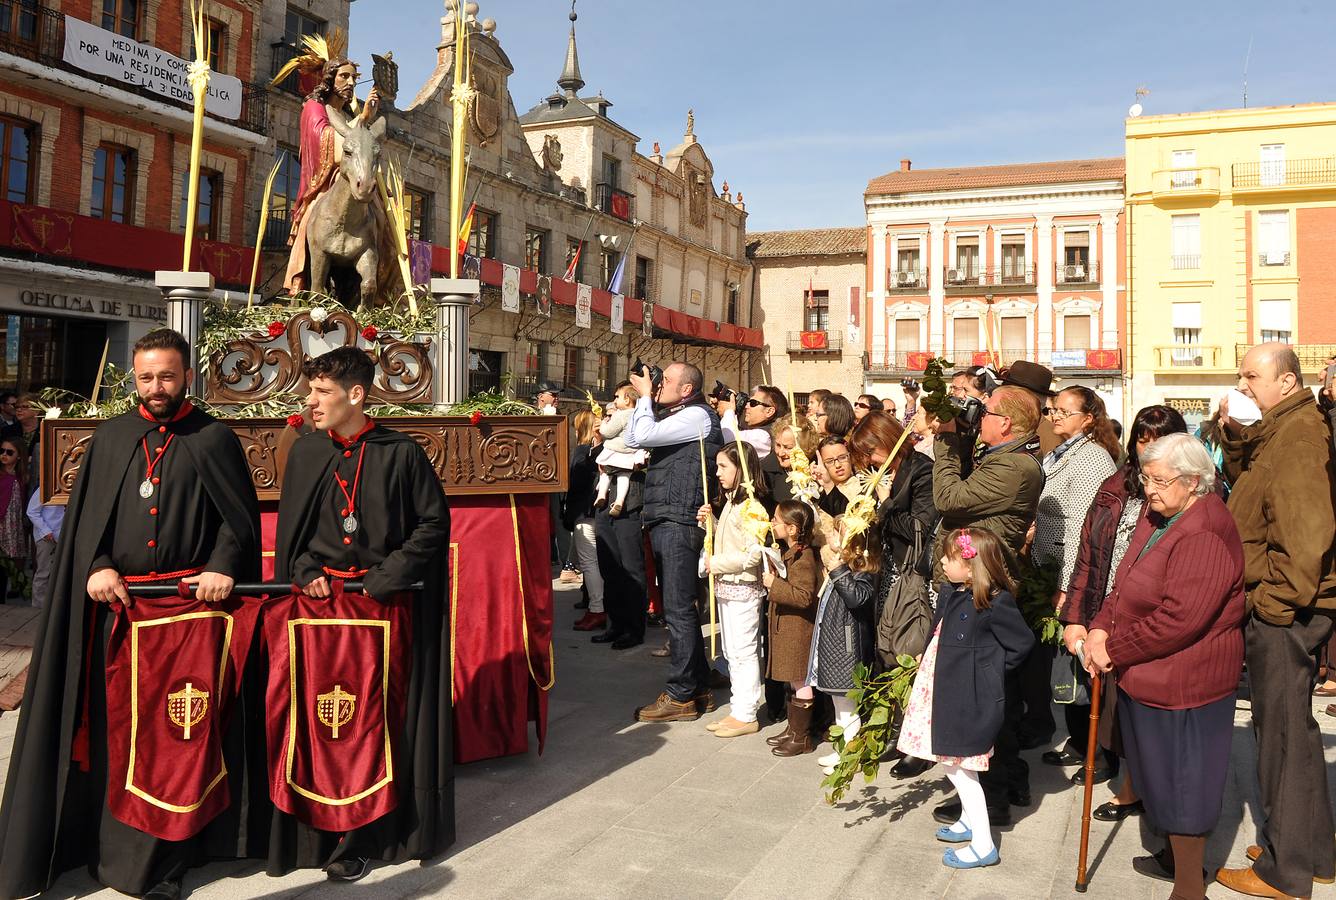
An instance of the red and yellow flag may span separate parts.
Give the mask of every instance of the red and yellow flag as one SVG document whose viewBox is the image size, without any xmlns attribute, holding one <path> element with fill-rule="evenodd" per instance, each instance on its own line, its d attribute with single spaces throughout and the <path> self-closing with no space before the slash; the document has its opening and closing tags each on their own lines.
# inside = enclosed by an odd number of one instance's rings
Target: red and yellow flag
<svg viewBox="0 0 1336 900">
<path fill-rule="evenodd" d="M 473 221 L 476 209 L 476 203 L 472 203 L 460 227 L 457 250 L 457 255 L 462 256 L 467 252 Z"/>
</svg>

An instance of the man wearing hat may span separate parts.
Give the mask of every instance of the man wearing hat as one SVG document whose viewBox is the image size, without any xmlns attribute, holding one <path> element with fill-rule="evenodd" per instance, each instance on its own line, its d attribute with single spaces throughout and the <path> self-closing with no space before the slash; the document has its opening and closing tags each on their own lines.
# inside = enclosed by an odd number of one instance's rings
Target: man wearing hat
<svg viewBox="0 0 1336 900">
<path fill-rule="evenodd" d="M 535 407 L 540 415 L 558 415 L 557 403 L 563 387 L 548 381 L 538 383 L 536 394 L 534 398 Z"/>
<path fill-rule="evenodd" d="M 1043 412 L 1057 392 L 1052 390 L 1053 373 L 1047 367 L 1025 360 L 1019 360 L 1001 372 L 1001 384 L 1024 388 L 1032 394 Z M 1056 433 L 1046 414 L 1041 416 L 1037 432 L 1040 444 L 1039 455 L 1041 459 L 1062 443 L 1062 439 Z"/>
</svg>

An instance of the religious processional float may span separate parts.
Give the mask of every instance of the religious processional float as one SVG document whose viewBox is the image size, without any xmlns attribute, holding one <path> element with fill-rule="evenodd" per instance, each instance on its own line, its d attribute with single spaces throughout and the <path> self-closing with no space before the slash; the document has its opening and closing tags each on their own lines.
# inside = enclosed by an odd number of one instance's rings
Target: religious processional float
<svg viewBox="0 0 1336 900">
<path fill-rule="evenodd" d="M 192 3 L 199 55 L 189 68 L 195 112 L 182 271 L 156 274 L 168 306 L 168 323 L 195 347 L 196 404 L 227 422 L 240 442 L 261 504 L 265 580 L 273 579 L 275 524 L 288 448 L 310 425 L 303 417 L 303 361 L 339 347 L 360 347 L 377 367 L 368 411 L 380 424 L 412 435 L 431 460 L 451 505 L 450 570 L 450 652 L 456 762 L 466 762 L 527 752 L 529 721 L 535 722 L 540 751 L 546 736 L 548 691 L 553 687 L 550 495 L 566 490 L 569 433 L 564 417 L 535 415 L 531 407 L 496 393 L 468 396 L 469 313 L 481 294 L 478 278 L 460 278 L 461 253 L 450 253 L 450 277 L 414 282 L 403 183 L 396 166 L 380 153 L 386 120 L 374 117 L 375 107 L 328 91 L 326 103 L 309 96 L 354 66 L 346 57 L 346 38 L 338 33 L 306 38 L 306 51 L 274 80 L 296 73 L 306 97 L 302 130 L 327 156 L 301 160 L 304 177 L 327 163 L 323 184 L 302 193 L 301 223 L 295 225 L 288 294 L 264 306 L 252 302 L 268 214 L 268 185 L 260 217 L 251 284 L 244 303 L 216 302 L 212 274 L 192 270 L 205 97 L 209 80 L 207 14 L 202 0 Z M 43 502 L 66 503 L 98 421 L 132 409 L 137 401 L 130 375 L 105 364 L 98 381 L 88 398 L 52 395 L 65 411 L 53 410 L 43 422 L 41 472 Z M 455 44 L 451 170 L 451 249 L 468 244 L 463 208 L 472 90 L 469 36 L 477 26 L 472 14 L 454 8 Z M 329 222 L 364 222 L 363 228 L 335 236 Z"/>
</svg>

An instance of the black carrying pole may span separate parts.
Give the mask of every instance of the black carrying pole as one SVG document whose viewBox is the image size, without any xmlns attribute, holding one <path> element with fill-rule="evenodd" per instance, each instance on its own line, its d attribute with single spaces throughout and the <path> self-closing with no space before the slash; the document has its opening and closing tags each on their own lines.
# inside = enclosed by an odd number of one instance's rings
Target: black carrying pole
<svg viewBox="0 0 1336 900">
<path fill-rule="evenodd" d="M 262 595 L 286 595 L 293 592 L 293 585 L 278 583 L 271 584 L 261 583 L 238 583 L 233 586 L 233 594 L 249 596 Z M 127 589 L 131 596 L 152 597 L 167 597 L 179 595 L 179 584 L 142 584 L 140 585 L 127 585 Z M 350 593 L 359 593 L 363 591 L 363 581 L 344 581 L 344 591 Z M 419 591 L 425 587 L 422 582 L 414 582 L 406 590 Z M 194 586 L 188 585 L 192 590 Z"/>
</svg>

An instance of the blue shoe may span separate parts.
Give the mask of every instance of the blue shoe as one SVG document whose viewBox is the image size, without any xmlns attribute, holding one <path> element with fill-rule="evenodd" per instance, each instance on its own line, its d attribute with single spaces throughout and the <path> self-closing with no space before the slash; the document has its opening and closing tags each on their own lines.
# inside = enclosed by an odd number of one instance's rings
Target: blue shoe
<svg viewBox="0 0 1336 900">
<path fill-rule="evenodd" d="M 936 831 L 936 839 L 943 842 L 952 843 L 967 843 L 972 841 L 972 832 L 968 829 L 962 832 L 953 831 L 951 826 L 943 826 Z"/>
<path fill-rule="evenodd" d="M 1000 863 L 1000 856 L 998 850 L 995 846 L 989 855 L 975 861 L 966 861 L 959 858 L 955 850 L 951 849 L 946 850 L 943 857 L 944 864 L 948 867 L 956 869 L 969 869 L 996 865 Z"/>
</svg>

